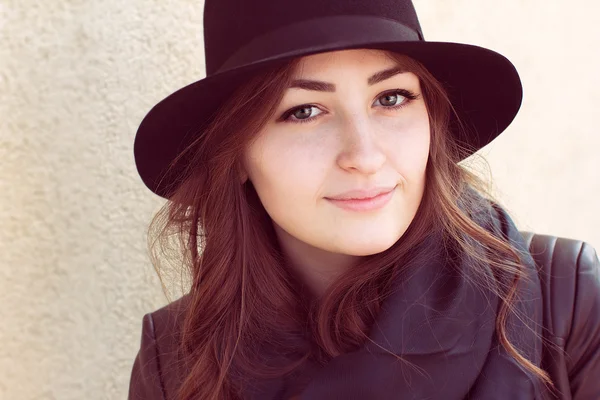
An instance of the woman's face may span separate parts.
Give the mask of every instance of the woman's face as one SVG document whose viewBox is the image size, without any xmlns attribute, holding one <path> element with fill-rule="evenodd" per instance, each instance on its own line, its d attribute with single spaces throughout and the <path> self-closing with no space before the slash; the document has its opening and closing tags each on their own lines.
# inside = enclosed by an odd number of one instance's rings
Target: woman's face
<svg viewBox="0 0 600 400">
<path fill-rule="evenodd" d="M 411 72 L 389 71 L 399 66 L 382 51 L 362 49 L 314 54 L 303 58 L 294 75 L 294 83 L 286 92 L 274 116 L 270 119 L 246 152 L 244 162 L 246 177 L 251 180 L 264 207 L 272 219 L 280 240 L 297 242 L 327 252 L 361 256 L 382 252 L 392 246 L 405 232 L 415 215 L 423 195 L 430 140 L 430 130 L 427 110 L 421 94 L 419 79 Z M 369 198 L 382 191 L 388 193 L 369 200 L 342 200 L 346 198 Z"/>
</svg>

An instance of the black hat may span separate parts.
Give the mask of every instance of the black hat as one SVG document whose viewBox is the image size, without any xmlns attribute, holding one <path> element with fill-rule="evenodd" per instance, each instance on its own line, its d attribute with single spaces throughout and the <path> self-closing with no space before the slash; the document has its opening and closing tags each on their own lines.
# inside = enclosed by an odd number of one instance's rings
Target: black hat
<svg viewBox="0 0 600 400">
<path fill-rule="evenodd" d="M 413 4 L 408 0 L 307 0 L 296 2 L 281 0 L 206 0 L 204 11 L 204 44 L 206 63 L 206 77 L 177 90 L 154 106 L 143 119 L 137 131 L 134 146 L 135 163 L 142 180 L 155 193 L 167 199 L 177 185 L 175 181 L 184 167 L 184 161 L 180 162 L 167 174 L 170 164 L 192 139 L 190 132 L 204 121 L 208 121 L 223 102 L 244 82 L 262 68 L 287 59 L 323 52 L 355 48 L 379 49 L 402 53 L 419 61 L 443 84 L 460 119 L 469 127 L 470 136 L 460 140 L 467 149 L 464 158 L 489 143 L 511 123 L 519 110 L 522 98 L 522 88 L 518 73 L 512 63 L 499 53 L 477 46 L 458 43 L 425 41 Z"/>
</svg>

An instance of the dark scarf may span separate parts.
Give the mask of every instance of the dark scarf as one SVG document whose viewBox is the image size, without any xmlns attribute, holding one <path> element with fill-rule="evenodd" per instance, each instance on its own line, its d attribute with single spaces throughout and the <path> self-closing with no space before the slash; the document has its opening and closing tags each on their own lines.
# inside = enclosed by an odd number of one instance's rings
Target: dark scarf
<svg viewBox="0 0 600 400">
<path fill-rule="evenodd" d="M 542 399 L 543 386 L 520 367 L 499 343 L 495 330 L 495 323 L 500 301 L 492 292 L 472 282 L 473 271 L 468 264 L 472 261 L 461 259 L 453 263 L 444 250 L 438 236 L 430 236 L 422 245 L 422 256 L 410 277 L 397 280 L 395 292 L 385 300 L 369 336 L 378 345 L 402 357 L 406 362 L 400 361 L 369 341 L 356 351 L 336 357 L 323 367 L 316 368 L 310 372 L 311 379 L 300 395 L 300 400 L 345 400 L 430 399 L 434 400 L 493 399 L 511 400 Z M 486 207 L 473 218 L 484 228 L 497 235 L 503 235 L 516 247 L 526 252 L 529 281 L 521 281 L 519 289 L 521 299 L 516 308 L 525 316 L 524 320 L 511 316 L 508 321 L 509 339 L 524 356 L 536 365 L 540 366 L 542 347 L 541 337 L 542 316 L 541 293 L 538 276 L 523 239 L 508 214 L 499 207 Z M 252 399 L 287 399 L 285 380 L 264 381 L 253 393 L 245 393 Z M 489 269 L 488 278 L 494 279 Z"/>
</svg>

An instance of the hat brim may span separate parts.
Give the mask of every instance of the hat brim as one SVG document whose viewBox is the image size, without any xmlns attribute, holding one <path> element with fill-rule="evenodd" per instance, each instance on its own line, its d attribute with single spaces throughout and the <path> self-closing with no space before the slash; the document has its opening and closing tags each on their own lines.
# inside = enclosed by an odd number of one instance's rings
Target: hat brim
<svg viewBox="0 0 600 400">
<path fill-rule="evenodd" d="M 199 125 L 214 115 L 220 105 L 241 85 L 264 67 L 293 58 L 324 52 L 357 48 L 365 48 L 391 51 L 404 54 L 421 62 L 444 86 L 459 117 L 468 129 L 469 136 L 457 138 L 466 150 L 463 154 L 465 158 L 489 143 L 507 128 L 518 112 L 522 99 L 522 84 L 514 66 L 505 56 L 486 48 L 467 44 L 447 42 L 429 42 L 412 38 L 403 25 L 387 20 L 381 20 L 374 24 L 373 17 L 344 16 L 326 18 L 318 22 L 321 28 L 311 27 L 311 32 L 319 32 L 323 37 L 304 36 L 304 43 L 297 43 L 297 49 L 282 41 L 293 36 L 282 36 L 282 32 L 276 32 L 254 41 L 222 66 L 217 72 L 177 90 L 155 105 L 143 119 L 137 131 L 134 144 L 134 156 L 138 172 L 147 187 L 161 197 L 168 198 L 178 184 L 177 180 L 186 160 L 182 160 L 168 172 L 171 163 L 191 141 Z M 243 58 L 257 53 L 252 48 L 269 49 L 257 59 L 247 61 Z M 278 43 L 288 49 L 285 53 L 277 48 Z M 332 18 L 336 18 L 335 24 L 330 23 Z M 315 40 L 313 45 L 305 40 Z"/>
</svg>

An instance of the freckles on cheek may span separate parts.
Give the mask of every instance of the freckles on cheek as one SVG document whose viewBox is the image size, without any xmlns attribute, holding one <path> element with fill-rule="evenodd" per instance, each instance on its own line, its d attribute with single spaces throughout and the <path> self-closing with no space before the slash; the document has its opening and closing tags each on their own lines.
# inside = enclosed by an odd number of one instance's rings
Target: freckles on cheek
<svg viewBox="0 0 600 400">
<path fill-rule="evenodd" d="M 261 161 L 257 168 L 263 184 L 263 187 L 271 192 L 269 196 L 285 196 L 290 201 L 299 196 L 303 196 L 306 192 L 314 189 L 313 184 L 319 163 L 318 162 L 319 157 L 318 150 L 307 144 L 293 140 L 276 140 L 271 141 L 263 146 L 260 156 Z"/>
<path fill-rule="evenodd" d="M 393 163 L 398 171 L 407 179 L 420 179 L 424 172 L 429 154 L 430 140 L 429 124 L 419 119 L 415 119 L 396 124 L 387 130 L 389 134 L 387 143 Z"/>
</svg>

